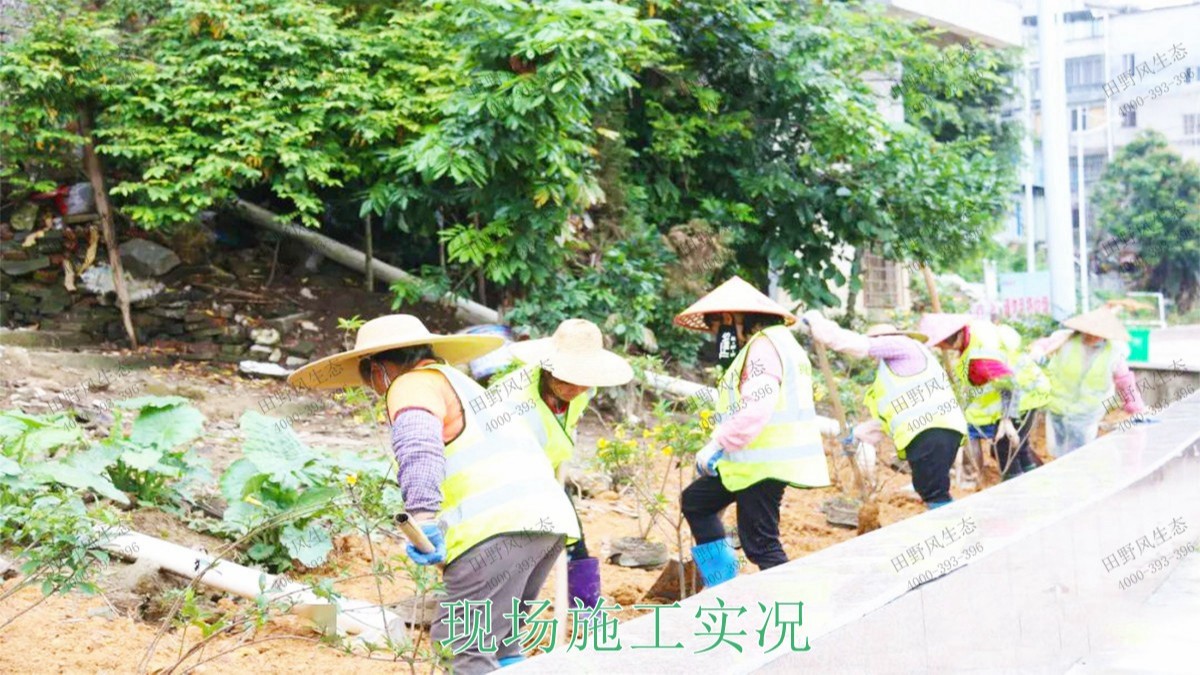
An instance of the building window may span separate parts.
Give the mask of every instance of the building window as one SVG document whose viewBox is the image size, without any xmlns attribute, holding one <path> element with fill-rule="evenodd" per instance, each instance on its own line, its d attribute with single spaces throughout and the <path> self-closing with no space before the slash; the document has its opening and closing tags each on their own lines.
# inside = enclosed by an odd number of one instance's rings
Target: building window
<svg viewBox="0 0 1200 675">
<path fill-rule="evenodd" d="M 1122 55 L 1122 70 L 1132 76 L 1135 74 L 1136 70 L 1135 54 L 1131 53 Z"/>
<path fill-rule="evenodd" d="M 1200 114 L 1185 114 L 1183 117 L 1183 130 L 1185 136 L 1200 136 Z"/>
<path fill-rule="evenodd" d="M 865 306 L 869 309 L 894 309 L 899 305 L 901 289 L 900 278 L 900 268 L 896 263 L 884 259 L 876 254 L 868 252 L 864 255 L 863 262 L 864 290 L 863 297 Z"/>
<path fill-rule="evenodd" d="M 1136 108 L 1131 107 L 1121 110 L 1121 126 L 1124 128 L 1133 128 L 1137 126 L 1137 119 Z"/>
<path fill-rule="evenodd" d="M 1099 180 L 1107 164 L 1107 159 L 1105 155 L 1099 154 L 1094 155 L 1085 155 L 1084 162 L 1084 175 L 1085 183 L 1091 184 Z"/>
<path fill-rule="evenodd" d="M 1071 111 L 1071 131 L 1087 130 L 1087 108 L 1073 108 Z"/>
<path fill-rule="evenodd" d="M 1068 90 L 1100 85 L 1104 82 L 1103 71 L 1103 56 L 1088 56 L 1086 57 L 1071 58 L 1066 60 L 1066 85 Z"/>
</svg>

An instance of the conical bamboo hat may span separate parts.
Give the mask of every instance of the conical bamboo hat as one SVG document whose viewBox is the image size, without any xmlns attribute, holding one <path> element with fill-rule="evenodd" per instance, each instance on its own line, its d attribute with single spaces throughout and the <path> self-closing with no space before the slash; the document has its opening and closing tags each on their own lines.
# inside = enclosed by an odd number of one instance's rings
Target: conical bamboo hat
<svg viewBox="0 0 1200 675">
<path fill-rule="evenodd" d="M 731 313 L 757 313 L 781 316 L 787 326 L 796 323 L 796 318 L 783 307 L 768 297 L 743 279 L 736 275 L 697 301 L 674 318 L 674 323 L 682 327 L 696 330 L 707 331 L 708 327 L 705 323 L 705 316 L 710 314 Z"/>
<path fill-rule="evenodd" d="M 1128 332 L 1112 310 L 1106 307 L 1098 309 L 1067 319 L 1062 323 L 1067 327 L 1082 333 L 1096 336 L 1107 340 L 1127 342 L 1131 339 Z"/>
</svg>

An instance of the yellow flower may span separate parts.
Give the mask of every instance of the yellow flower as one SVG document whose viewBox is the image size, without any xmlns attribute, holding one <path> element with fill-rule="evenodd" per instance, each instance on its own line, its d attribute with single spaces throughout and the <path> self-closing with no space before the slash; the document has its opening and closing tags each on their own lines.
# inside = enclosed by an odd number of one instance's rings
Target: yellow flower
<svg viewBox="0 0 1200 675">
<path fill-rule="evenodd" d="M 345 480 L 348 485 L 353 486 L 357 483 L 357 476 L 354 472 L 346 476 Z"/>
<path fill-rule="evenodd" d="M 647 429 L 643 429 L 642 434 L 642 438 L 646 439 L 653 437 L 651 431 Z"/>
<path fill-rule="evenodd" d="M 662 453 L 669 456 L 673 453 L 673 449 L 672 446 L 668 445 L 662 448 Z"/>
<path fill-rule="evenodd" d="M 660 426 L 656 426 L 652 429 L 652 433 L 655 435 L 659 435 L 663 432 L 663 428 Z"/>
<path fill-rule="evenodd" d="M 712 410 L 705 409 L 700 412 L 700 416 L 703 422 L 708 422 L 714 414 Z"/>
<path fill-rule="evenodd" d="M 243 499 L 244 502 L 261 507 L 263 504 L 252 495 L 246 495 Z"/>
<path fill-rule="evenodd" d="M 618 439 L 624 439 L 625 435 L 625 431 L 623 427 L 618 426 L 615 432 L 615 437 Z"/>
<path fill-rule="evenodd" d="M 599 438 L 597 441 L 597 445 L 598 449 L 603 450 L 607 448 L 610 444 L 607 438 Z"/>
</svg>

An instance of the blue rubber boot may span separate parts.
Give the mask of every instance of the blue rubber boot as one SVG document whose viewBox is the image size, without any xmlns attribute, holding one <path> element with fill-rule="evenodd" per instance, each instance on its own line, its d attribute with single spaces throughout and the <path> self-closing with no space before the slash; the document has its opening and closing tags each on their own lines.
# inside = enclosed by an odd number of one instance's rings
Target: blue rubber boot
<svg viewBox="0 0 1200 675">
<path fill-rule="evenodd" d="M 498 658 L 499 667 L 502 668 L 522 662 L 526 660 L 526 656 L 519 654 L 510 656 Z"/>
<path fill-rule="evenodd" d="M 925 504 L 929 510 L 933 510 L 947 505 L 953 503 L 953 500 L 946 500 L 948 501 L 929 502 Z"/>
<path fill-rule="evenodd" d="M 712 587 L 736 577 L 739 565 L 733 549 L 725 538 L 692 547 L 692 555 L 706 587 Z"/>
</svg>

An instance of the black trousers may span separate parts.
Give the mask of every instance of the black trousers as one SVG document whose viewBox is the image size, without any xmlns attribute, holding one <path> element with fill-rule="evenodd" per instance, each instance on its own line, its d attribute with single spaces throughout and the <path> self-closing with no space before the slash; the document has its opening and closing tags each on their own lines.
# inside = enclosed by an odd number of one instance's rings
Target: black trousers
<svg viewBox="0 0 1200 675">
<path fill-rule="evenodd" d="M 921 431 L 910 443 L 906 449 L 907 460 L 912 472 L 912 483 L 915 490 L 925 503 L 950 501 L 950 471 L 953 465 L 964 434 L 949 429 L 932 428 Z"/>
<path fill-rule="evenodd" d="M 785 563 L 788 559 L 779 540 L 779 523 L 781 502 L 786 483 L 771 479 L 761 481 L 736 492 L 727 490 L 718 477 L 701 476 L 683 491 L 681 499 L 682 514 L 687 519 L 697 546 L 725 538 L 725 530 L 719 515 L 724 508 L 736 501 L 738 534 L 747 558 L 762 570 Z"/>
</svg>

